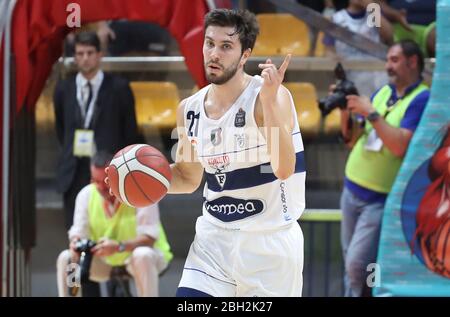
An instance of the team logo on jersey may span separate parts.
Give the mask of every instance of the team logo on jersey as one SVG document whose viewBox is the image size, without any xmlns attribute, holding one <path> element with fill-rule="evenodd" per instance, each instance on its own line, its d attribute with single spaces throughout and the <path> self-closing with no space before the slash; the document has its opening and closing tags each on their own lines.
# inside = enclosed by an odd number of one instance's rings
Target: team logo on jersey
<svg viewBox="0 0 450 317">
<path fill-rule="evenodd" d="M 247 199 L 249 200 L 232 198 L 232 197 L 223 196 L 214 200 L 204 202 L 204 207 L 206 211 L 216 218 L 224 222 L 230 222 L 243 219 L 252 216 L 259 214 L 263 211 L 265 206 L 264 201 L 257 199 Z"/>
<path fill-rule="evenodd" d="M 224 171 L 226 168 L 230 163 L 230 157 L 227 155 L 220 155 L 222 156 L 212 157 L 207 159 L 207 162 L 210 167 L 216 170 L 215 175 L 216 179 L 218 183 L 221 186 L 222 190 L 224 186 L 226 181 L 226 174 Z"/>
<path fill-rule="evenodd" d="M 215 146 L 220 144 L 222 140 L 222 130 L 219 126 L 219 128 L 213 129 L 211 132 L 211 143 Z"/>
<path fill-rule="evenodd" d="M 207 159 L 207 162 L 210 167 L 217 170 L 222 170 L 230 164 L 230 157 L 227 155 L 220 155 L 222 156 L 211 157 Z"/>
<path fill-rule="evenodd" d="M 234 125 L 236 126 L 234 127 L 244 127 L 245 125 L 245 115 L 246 113 L 241 107 L 237 113 L 236 113 Z"/>
<path fill-rule="evenodd" d="M 280 200 L 281 198 L 283 216 L 285 221 L 289 221 L 292 220 L 291 216 L 289 215 L 288 208 L 287 200 L 286 195 L 286 188 L 285 182 L 281 182 L 280 185 Z"/>
<path fill-rule="evenodd" d="M 235 144 L 236 144 L 238 148 L 242 149 L 246 147 L 247 139 L 245 133 L 241 133 L 243 134 L 236 134 L 234 135 L 235 139 Z"/>
<path fill-rule="evenodd" d="M 221 171 L 222 170 L 217 170 L 217 172 L 215 174 L 216 179 L 218 183 L 221 186 L 222 190 L 224 186 L 226 181 L 226 174 Z"/>
</svg>

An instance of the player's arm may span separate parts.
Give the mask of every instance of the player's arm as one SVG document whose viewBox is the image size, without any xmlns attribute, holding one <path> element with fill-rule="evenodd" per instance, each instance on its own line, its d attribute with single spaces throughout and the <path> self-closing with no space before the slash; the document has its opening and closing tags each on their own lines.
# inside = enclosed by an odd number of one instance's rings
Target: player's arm
<svg viewBox="0 0 450 317">
<path fill-rule="evenodd" d="M 201 182 L 203 174 L 203 168 L 199 161 L 198 161 L 195 149 L 190 143 L 185 131 L 184 114 L 185 100 L 183 100 L 177 110 L 177 123 L 178 143 L 175 163 L 171 164 L 172 179 L 168 193 L 176 194 L 191 193 L 195 191 L 199 186 Z"/>
<path fill-rule="evenodd" d="M 292 102 L 288 90 L 281 84 L 291 56 L 292 55 L 288 55 L 278 70 L 269 58 L 265 63 L 258 66 L 263 69 L 261 76 L 265 79 L 258 98 L 257 108 L 259 103 L 262 110 L 262 120 L 269 153 L 271 160 L 271 166 L 276 177 L 283 180 L 287 178 L 293 174 L 295 170 L 296 157 L 292 139 L 293 123 Z"/>
</svg>

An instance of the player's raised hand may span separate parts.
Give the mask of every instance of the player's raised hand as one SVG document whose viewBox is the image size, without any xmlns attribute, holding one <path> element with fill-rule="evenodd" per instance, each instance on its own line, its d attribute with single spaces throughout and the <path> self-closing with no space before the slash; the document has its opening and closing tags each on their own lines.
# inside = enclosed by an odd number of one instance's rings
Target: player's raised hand
<svg viewBox="0 0 450 317">
<path fill-rule="evenodd" d="M 263 85 L 260 92 L 260 98 L 262 102 L 275 102 L 279 87 L 283 81 L 285 73 L 288 67 L 291 58 L 291 54 L 288 54 L 281 65 L 278 69 L 272 62 L 271 59 L 267 59 L 266 63 L 257 65 L 261 70 L 262 68 L 261 76 L 264 80 Z"/>
</svg>

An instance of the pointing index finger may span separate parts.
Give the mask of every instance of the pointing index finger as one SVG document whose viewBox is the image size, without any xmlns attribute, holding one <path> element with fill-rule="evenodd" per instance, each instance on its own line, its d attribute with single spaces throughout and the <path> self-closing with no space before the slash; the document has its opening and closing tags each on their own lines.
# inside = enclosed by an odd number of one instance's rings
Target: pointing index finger
<svg viewBox="0 0 450 317">
<path fill-rule="evenodd" d="M 287 69 L 288 66 L 291 59 L 291 54 L 288 54 L 285 58 L 282 64 L 279 69 L 279 72 L 282 74 L 284 74 Z"/>
</svg>

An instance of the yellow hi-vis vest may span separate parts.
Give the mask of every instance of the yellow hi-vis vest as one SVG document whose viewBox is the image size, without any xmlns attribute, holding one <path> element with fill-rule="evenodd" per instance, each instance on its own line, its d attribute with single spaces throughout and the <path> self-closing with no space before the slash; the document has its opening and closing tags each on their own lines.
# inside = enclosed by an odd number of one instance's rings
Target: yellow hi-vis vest
<svg viewBox="0 0 450 317">
<path fill-rule="evenodd" d="M 364 147 L 367 142 L 368 136 L 373 129 L 371 123 L 366 120 L 364 133 L 358 140 L 355 146 L 351 152 L 347 161 L 345 172 L 346 177 L 351 181 L 363 187 L 379 193 L 389 193 L 403 159 L 395 156 L 384 144 L 379 152 L 366 150 Z M 373 106 L 385 119 L 387 123 L 394 127 L 399 127 L 402 119 L 408 107 L 413 99 L 419 94 L 428 88 L 425 84 L 421 83 L 412 91 L 403 98 L 398 100 L 387 116 L 388 108 L 387 104 L 390 98 L 392 91 L 388 85 L 382 87 L 373 100 Z"/>
<path fill-rule="evenodd" d="M 108 218 L 105 214 L 103 207 L 103 198 L 96 188 L 94 184 L 90 184 L 90 198 L 88 206 L 89 221 L 90 239 L 96 241 L 104 237 L 117 241 L 124 241 L 136 238 L 137 234 L 136 230 L 137 226 L 136 215 L 136 209 L 122 203 L 112 218 Z M 159 238 L 155 241 L 154 248 L 159 249 L 163 254 L 168 264 L 173 257 L 163 228 L 160 222 L 159 229 Z M 105 261 L 112 266 L 120 266 L 124 265 L 126 260 L 131 254 L 130 252 L 119 252 L 109 256 L 105 257 Z"/>
</svg>

